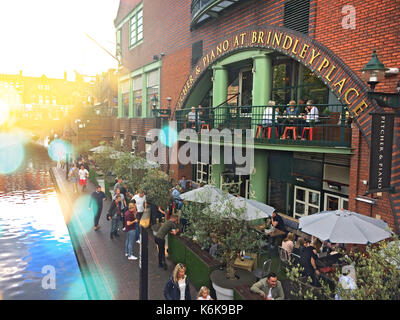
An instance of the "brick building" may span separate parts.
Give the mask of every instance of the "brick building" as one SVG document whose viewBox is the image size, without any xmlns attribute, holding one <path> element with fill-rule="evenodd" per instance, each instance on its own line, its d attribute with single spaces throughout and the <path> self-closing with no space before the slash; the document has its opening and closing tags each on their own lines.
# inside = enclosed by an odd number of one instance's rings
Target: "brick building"
<svg viewBox="0 0 400 320">
<path fill-rule="evenodd" d="M 121 0 L 116 19 L 117 51 L 121 61 L 119 69 L 119 104 L 118 119 L 113 120 L 113 132 L 138 151 L 147 151 L 151 144 L 146 138 L 148 130 L 158 125 L 152 109 L 170 109 L 170 119 L 176 121 L 178 130 L 192 127 L 199 133 L 207 134 L 201 129 L 248 129 L 254 138 L 254 171 L 240 173 L 240 165 L 223 161 L 212 164 L 212 156 L 191 165 L 170 164 L 175 180 L 183 173 L 194 180 L 214 183 L 218 186 L 271 205 L 284 214 L 295 218 L 321 211 L 342 208 L 384 219 L 398 233 L 400 225 L 400 181 L 399 118 L 395 120 L 391 181 L 394 192 L 368 193 L 369 165 L 371 142 L 371 112 L 394 112 L 385 108 L 369 95 L 370 88 L 362 78 L 361 70 L 371 58 L 372 51 L 376 50 L 379 60 L 388 68 L 398 68 L 400 63 L 400 52 L 396 48 L 399 41 L 399 25 L 393 13 L 400 9 L 399 2 L 386 0 L 368 2 L 356 0 L 350 4 L 345 1 L 296 0 L 195 0 L 189 1 Z M 378 92 L 395 93 L 400 75 L 387 73 L 374 89 Z M 318 110 L 318 119 L 307 118 L 306 101 L 311 99 Z M 292 119 L 287 117 L 287 104 L 292 100 L 296 101 L 297 115 Z M 277 107 L 266 120 L 265 109 L 270 100 L 275 101 Z M 194 122 L 190 122 L 188 116 L 192 106 L 196 107 Z M 221 144 L 207 141 L 207 146 L 227 146 L 226 140 Z M 180 138 L 176 145 L 182 146 L 187 139 Z M 245 145 L 241 143 L 237 148 L 244 150 Z"/>
</svg>

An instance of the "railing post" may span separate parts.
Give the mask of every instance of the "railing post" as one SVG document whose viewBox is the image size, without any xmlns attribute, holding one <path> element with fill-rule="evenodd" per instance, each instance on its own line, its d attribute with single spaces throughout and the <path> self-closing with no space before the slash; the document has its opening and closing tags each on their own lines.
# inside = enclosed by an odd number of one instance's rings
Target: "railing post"
<svg viewBox="0 0 400 320">
<path fill-rule="evenodd" d="M 276 127 L 275 122 L 275 108 L 276 107 L 272 106 L 272 126 L 271 131 L 272 129 L 271 136 L 272 141 L 274 141 L 276 139 L 275 130 Z"/>
<path fill-rule="evenodd" d="M 345 106 L 342 106 L 341 114 L 340 125 L 340 138 L 339 142 L 342 147 L 344 144 L 345 126 L 346 119 L 346 115 Z"/>
</svg>

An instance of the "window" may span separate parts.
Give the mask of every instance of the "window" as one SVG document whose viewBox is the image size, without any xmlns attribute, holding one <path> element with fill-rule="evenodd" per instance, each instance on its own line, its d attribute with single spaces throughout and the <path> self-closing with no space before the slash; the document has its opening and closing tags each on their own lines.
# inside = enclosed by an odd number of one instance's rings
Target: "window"
<svg viewBox="0 0 400 320">
<path fill-rule="evenodd" d="M 199 162 L 197 162 L 197 173 L 196 182 L 200 183 L 204 183 L 206 184 L 210 183 L 211 177 L 211 171 L 212 165 Z"/>
<path fill-rule="evenodd" d="M 116 33 L 116 57 L 117 57 L 119 61 L 121 61 L 122 55 L 121 38 L 121 29 L 118 29 Z"/>
<path fill-rule="evenodd" d="M 140 9 L 134 14 L 130 20 L 130 46 L 132 46 L 136 44 L 141 40 L 143 39 L 143 9 Z"/>
<path fill-rule="evenodd" d="M 295 185 L 294 194 L 294 210 L 293 215 L 297 220 L 301 217 L 309 215 L 314 214 L 320 211 L 320 192 L 296 186 Z"/>
<path fill-rule="evenodd" d="M 121 83 L 122 102 L 123 104 L 123 116 L 125 117 L 129 117 L 129 81 L 126 81 Z"/>
<path fill-rule="evenodd" d="M 310 0 L 293 0 L 287 1 L 284 5 L 284 26 L 287 28 L 306 34 L 308 34 L 309 30 L 309 18 L 310 4 Z"/>
<path fill-rule="evenodd" d="M 338 210 L 341 209 L 348 210 L 348 198 L 342 197 L 337 195 L 325 193 L 324 204 L 325 202 L 324 209 L 326 211 Z"/>
<path fill-rule="evenodd" d="M 196 65 L 199 60 L 203 55 L 203 41 L 201 40 L 192 44 L 192 53 L 191 64 L 192 68 Z"/>
<path fill-rule="evenodd" d="M 133 102 L 135 113 L 135 114 L 137 117 L 141 117 L 142 115 L 142 77 L 140 76 L 133 78 Z"/>
<path fill-rule="evenodd" d="M 157 70 L 147 73 L 147 98 L 148 110 L 147 115 L 151 115 L 154 114 L 150 111 L 153 109 L 153 105 L 155 104 L 155 108 L 158 108 L 159 94 L 159 88 L 158 84 L 159 80 L 159 71 L 157 68 Z"/>
</svg>

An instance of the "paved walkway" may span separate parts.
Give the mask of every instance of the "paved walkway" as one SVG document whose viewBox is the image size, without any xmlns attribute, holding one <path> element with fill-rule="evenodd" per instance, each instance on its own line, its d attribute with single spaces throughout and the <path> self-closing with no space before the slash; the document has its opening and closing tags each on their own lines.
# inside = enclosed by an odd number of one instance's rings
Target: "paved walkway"
<svg viewBox="0 0 400 320">
<path fill-rule="evenodd" d="M 95 186 L 89 181 L 85 194 L 74 195 L 72 188 L 72 184 L 66 180 L 65 171 L 60 168 L 51 168 L 57 184 L 59 198 L 62 209 L 69 228 L 83 276 L 87 286 L 89 296 L 93 299 L 111 299 L 124 300 L 128 299 L 135 300 L 139 299 L 139 260 L 130 261 L 125 256 L 125 233 L 120 231 L 120 237 L 111 240 L 109 236 L 111 224 L 106 218 L 106 213 L 110 205 L 110 199 L 105 201 L 99 223 L 101 227 L 98 231 L 93 231 L 93 213 L 86 208 L 76 209 L 84 195 L 89 195 L 95 190 Z M 157 251 L 151 230 L 149 232 L 148 259 L 148 300 L 164 300 L 163 291 L 165 284 L 171 275 L 175 265 L 167 258 L 168 271 L 158 267 Z M 134 255 L 139 257 L 139 245 L 135 242 L 134 249 Z M 196 295 L 196 289 L 191 285 L 192 300 Z M 79 246 L 75 245 L 79 241 Z"/>
</svg>

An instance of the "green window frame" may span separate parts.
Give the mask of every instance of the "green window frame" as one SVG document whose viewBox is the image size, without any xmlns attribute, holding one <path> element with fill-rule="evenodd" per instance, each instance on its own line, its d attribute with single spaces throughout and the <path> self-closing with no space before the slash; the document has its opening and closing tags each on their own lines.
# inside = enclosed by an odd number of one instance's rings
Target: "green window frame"
<svg viewBox="0 0 400 320">
<path fill-rule="evenodd" d="M 130 40 L 129 42 L 131 47 L 135 45 L 143 39 L 143 9 L 141 8 L 134 14 L 133 15 L 130 20 Z"/>
</svg>

